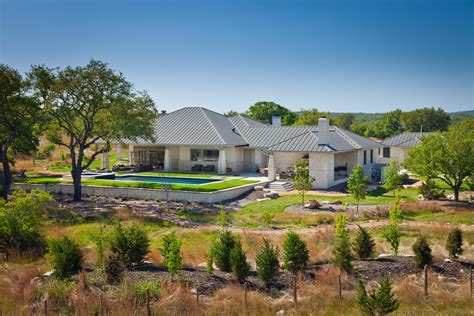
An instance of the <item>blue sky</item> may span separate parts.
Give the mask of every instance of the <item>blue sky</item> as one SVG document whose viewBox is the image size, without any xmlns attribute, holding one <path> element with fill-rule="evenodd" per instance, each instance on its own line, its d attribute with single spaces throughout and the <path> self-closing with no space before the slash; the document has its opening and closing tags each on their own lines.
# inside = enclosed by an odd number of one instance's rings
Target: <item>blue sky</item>
<svg viewBox="0 0 474 316">
<path fill-rule="evenodd" d="M 174 110 L 184 106 L 203 106 L 221 112 L 232 110 L 243 111 L 256 101 L 270 100 L 295 110 L 314 107 L 325 111 L 381 112 L 399 108 L 406 110 L 427 106 L 438 106 L 450 111 L 474 109 L 474 1 L 371 0 L 359 1 L 240 1 L 101 1 L 44 1 L 0 0 L 0 61 L 25 72 L 33 64 L 45 64 L 49 66 L 80 65 L 92 58 L 108 62 L 112 68 L 122 71 L 140 90 L 147 90 L 155 101 L 159 109 Z"/>
</svg>

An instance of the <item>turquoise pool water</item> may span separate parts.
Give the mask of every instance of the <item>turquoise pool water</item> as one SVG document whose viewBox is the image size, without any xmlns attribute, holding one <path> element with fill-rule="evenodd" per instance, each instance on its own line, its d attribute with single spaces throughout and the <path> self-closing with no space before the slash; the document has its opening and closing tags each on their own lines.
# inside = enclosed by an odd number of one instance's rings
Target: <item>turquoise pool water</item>
<svg viewBox="0 0 474 316">
<path fill-rule="evenodd" d="M 114 180 L 119 181 L 128 181 L 145 182 L 158 183 L 181 184 L 191 184 L 198 185 L 211 183 L 221 181 L 220 179 L 215 179 L 193 178 L 169 177 L 165 177 L 143 176 L 116 176 Z"/>
</svg>

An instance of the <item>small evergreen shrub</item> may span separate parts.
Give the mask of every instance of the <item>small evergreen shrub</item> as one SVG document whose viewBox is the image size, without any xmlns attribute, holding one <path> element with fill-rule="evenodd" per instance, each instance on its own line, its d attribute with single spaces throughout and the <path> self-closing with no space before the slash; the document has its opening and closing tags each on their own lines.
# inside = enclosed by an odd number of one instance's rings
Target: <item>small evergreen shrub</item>
<svg viewBox="0 0 474 316">
<path fill-rule="evenodd" d="M 232 218 L 230 213 L 226 212 L 224 208 L 221 208 L 221 209 L 218 214 L 217 221 L 218 225 L 219 225 L 224 229 L 225 229 L 230 226 L 231 222 L 232 222 Z"/>
<path fill-rule="evenodd" d="M 415 255 L 414 259 L 417 265 L 417 266 L 421 268 L 432 263 L 433 258 L 431 253 L 431 249 L 429 245 L 425 236 L 421 235 L 416 241 L 413 245 L 412 249 L 415 254 Z"/>
<path fill-rule="evenodd" d="M 145 231 L 141 228 L 137 226 L 133 226 L 125 229 L 119 222 L 115 226 L 111 236 L 110 245 L 111 252 L 117 253 L 124 265 L 130 269 L 142 263 L 146 255 L 148 254 L 150 241 Z"/>
<path fill-rule="evenodd" d="M 386 278 L 381 282 L 376 290 L 369 294 L 366 291 L 364 282 L 360 278 L 358 281 L 359 285 L 356 299 L 361 311 L 365 315 L 386 315 L 397 310 L 399 307 L 399 302 L 392 293 L 392 285 L 390 279 Z"/>
<path fill-rule="evenodd" d="M 355 240 L 353 247 L 354 251 L 359 259 L 363 260 L 372 257 L 374 253 L 375 243 L 372 237 L 368 231 L 368 230 L 360 226 L 358 226 L 359 229 L 357 234 Z"/>
<path fill-rule="evenodd" d="M 213 273 L 213 267 L 214 261 L 213 256 L 211 251 L 210 253 L 206 254 L 206 270 L 209 275 L 212 275 Z"/>
<path fill-rule="evenodd" d="M 279 253 L 278 248 L 273 247 L 270 242 L 266 239 L 264 239 L 264 243 L 262 247 L 256 257 L 256 270 L 258 275 L 262 281 L 264 281 L 267 287 L 273 282 L 279 270 Z"/>
<path fill-rule="evenodd" d="M 429 178 L 427 178 L 418 189 L 419 192 L 425 200 L 436 200 L 441 198 L 444 197 L 444 190 L 440 189 L 436 184 L 436 183 L 433 179 Z"/>
<path fill-rule="evenodd" d="M 452 230 L 449 234 L 446 245 L 446 248 L 448 252 L 451 259 L 455 259 L 459 255 L 463 253 L 462 245 L 463 243 L 462 234 L 461 230 L 460 230 L 456 228 Z"/>
<path fill-rule="evenodd" d="M 54 269 L 54 275 L 60 279 L 67 278 L 78 272 L 82 267 L 83 262 L 83 258 L 80 247 L 73 241 L 67 237 L 63 237 L 58 239 L 50 239 L 48 242 L 48 254 L 49 260 L 51 264 Z"/>
<path fill-rule="evenodd" d="M 181 268 L 181 260 L 182 262 L 181 251 L 182 241 L 176 237 L 175 231 L 163 237 L 163 245 L 161 250 L 161 254 L 164 260 L 164 264 L 168 270 L 168 271 L 173 277 L 178 273 Z"/>
<path fill-rule="evenodd" d="M 250 270 L 250 266 L 248 262 L 244 251 L 243 251 L 241 242 L 240 238 L 236 238 L 234 245 L 230 253 L 230 260 L 232 271 L 232 273 L 236 279 L 239 283 L 243 282 L 249 274 Z"/>
<path fill-rule="evenodd" d="M 333 256 L 332 260 L 333 264 L 339 267 L 343 270 L 349 273 L 352 272 L 353 268 L 351 261 L 354 259 L 351 252 L 351 246 L 348 235 L 345 235 L 341 237 L 337 237 L 337 239 L 333 249 Z"/>
<path fill-rule="evenodd" d="M 228 231 L 223 231 L 220 235 L 219 240 L 215 243 L 213 247 L 212 252 L 216 266 L 222 271 L 227 272 L 231 272 L 232 268 L 230 258 L 230 253 L 234 246 L 236 242 L 236 238 Z"/>
<path fill-rule="evenodd" d="M 389 216 L 390 222 L 389 226 L 382 231 L 382 235 L 390 244 L 393 251 L 397 254 L 400 242 L 400 230 L 398 224 L 401 218 L 402 209 L 401 209 L 399 196 L 397 196 L 394 202 L 389 208 Z"/>
<path fill-rule="evenodd" d="M 121 282 L 125 268 L 124 264 L 122 263 L 120 258 L 118 254 L 112 252 L 107 255 L 104 261 L 104 271 L 106 278 L 107 283 L 112 284 L 117 284 Z"/>
<path fill-rule="evenodd" d="M 289 232 L 286 236 L 283 247 L 284 251 L 284 255 L 283 256 L 285 268 L 289 271 L 295 274 L 299 271 L 303 271 L 306 267 L 309 261 L 309 252 L 306 245 L 305 241 L 301 239 L 299 235 L 293 232 Z"/>
</svg>

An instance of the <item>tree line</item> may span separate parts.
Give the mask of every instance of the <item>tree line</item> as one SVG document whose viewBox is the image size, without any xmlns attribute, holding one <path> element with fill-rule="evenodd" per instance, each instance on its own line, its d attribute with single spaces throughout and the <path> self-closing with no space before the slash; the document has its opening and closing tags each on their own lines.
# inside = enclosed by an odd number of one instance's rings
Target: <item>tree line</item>
<svg viewBox="0 0 474 316">
<path fill-rule="evenodd" d="M 382 114 L 342 113 L 333 113 L 321 111 L 314 108 L 310 109 L 304 109 L 298 112 L 295 112 L 274 102 L 266 101 L 260 101 L 251 106 L 244 112 L 240 114 L 267 124 L 271 124 L 272 116 L 280 116 L 282 125 L 317 125 L 319 117 L 325 117 L 330 119 L 330 123 L 344 129 L 349 130 L 366 137 L 387 138 L 405 132 L 418 132 L 422 130 L 426 132 L 441 131 L 446 131 L 452 123 L 461 119 L 459 116 L 452 117 L 441 108 L 427 107 L 406 112 L 399 109 Z M 235 111 L 231 111 L 224 114 L 229 117 L 238 115 L 239 113 Z"/>
</svg>

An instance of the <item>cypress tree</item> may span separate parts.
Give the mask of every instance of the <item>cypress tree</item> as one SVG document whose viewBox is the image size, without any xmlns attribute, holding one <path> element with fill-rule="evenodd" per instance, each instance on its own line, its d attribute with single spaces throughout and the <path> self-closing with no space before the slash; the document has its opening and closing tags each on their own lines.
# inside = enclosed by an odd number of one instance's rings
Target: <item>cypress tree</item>
<svg viewBox="0 0 474 316">
<path fill-rule="evenodd" d="M 264 239 L 264 243 L 262 247 L 256 257 L 256 270 L 258 275 L 265 283 L 267 287 L 272 283 L 278 272 L 279 268 L 279 253 L 278 248 L 274 248 L 267 239 Z"/>
</svg>

